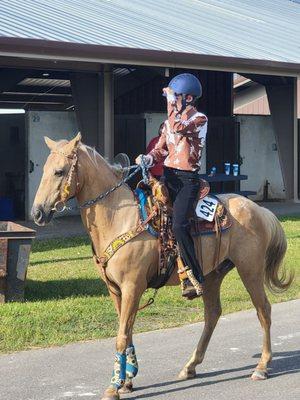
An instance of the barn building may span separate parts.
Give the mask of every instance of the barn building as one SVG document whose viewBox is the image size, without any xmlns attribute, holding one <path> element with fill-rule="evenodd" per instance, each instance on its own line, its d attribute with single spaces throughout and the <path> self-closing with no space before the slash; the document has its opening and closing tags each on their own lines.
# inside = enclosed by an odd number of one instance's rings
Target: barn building
<svg viewBox="0 0 300 400">
<path fill-rule="evenodd" d="M 300 74 L 300 2 L 289 0 L 267 0 L 263 2 L 244 0 L 179 0 L 165 1 L 85 0 L 84 5 L 78 0 L 44 2 L 40 0 L 16 1 L 1 1 L 0 16 L 0 109 L 6 110 L 0 116 L 0 208 L 10 214 L 10 219 L 29 219 L 32 203 L 48 151 L 43 141 L 45 134 L 53 139 L 71 138 L 80 129 L 84 142 L 97 148 L 100 153 L 111 159 L 120 151 L 128 153 L 133 162 L 135 155 L 145 151 L 146 144 L 156 133 L 159 125 L 165 117 L 165 100 L 161 95 L 161 90 L 175 74 L 186 71 L 196 74 L 204 85 L 204 95 L 197 107 L 210 118 L 205 158 L 202 167 L 203 173 L 215 165 L 220 172 L 225 161 L 241 163 L 241 172 L 248 175 L 248 180 L 242 183 L 240 189 L 257 191 L 253 199 L 261 200 L 268 194 L 269 198 L 299 202 L 299 161 L 297 103 L 297 78 Z M 245 80 L 264 89 L 270 114 L 266 120 L 262 116 L 234 115 L 234 101 L 247 87 Z M 237 74 L 242 75 L 240 88 L 234 80 Z M 225 188 L 229 192 L 233 186 L 229 183 Z M 21 114 L 8 110 L 24 110 Z"/>
</svg>

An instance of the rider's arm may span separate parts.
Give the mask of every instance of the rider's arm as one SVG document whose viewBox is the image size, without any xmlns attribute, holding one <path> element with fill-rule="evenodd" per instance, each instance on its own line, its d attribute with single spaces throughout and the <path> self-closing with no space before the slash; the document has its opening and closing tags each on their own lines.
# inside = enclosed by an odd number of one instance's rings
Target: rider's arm
<svg viewBox="0 0 300 400">
<path fill-rule="evenodd" d="M 173 94 L 168 94 L 167 99 L 167 107 L 168 119 L 170 127 L 170 131 L 174 133 L 174 134 L 178 133 L 182 135 L 190 136 L 194 136 L 198 137 L 199 132 L 201 128 L 206 129 L 207 121 L 207 117 L 204 115 L 200 115 L 191 121 L 187 121 L 181 120 L 181 114 L 177 110 L 176 103 L 176 99 Z"/>
<path fill-rule="evenodd" d="M 151 150 L 149 154 L 151 156 L 153 160 L 153 164 L 155 164 L 164 160 L 164 158 L 168 155 L 168 151 L 166 141 L 166 125 L 164 125 L 162 129 L 162 132 L 160 136 L 159 140 L 152 151 Z"/>
</svg>

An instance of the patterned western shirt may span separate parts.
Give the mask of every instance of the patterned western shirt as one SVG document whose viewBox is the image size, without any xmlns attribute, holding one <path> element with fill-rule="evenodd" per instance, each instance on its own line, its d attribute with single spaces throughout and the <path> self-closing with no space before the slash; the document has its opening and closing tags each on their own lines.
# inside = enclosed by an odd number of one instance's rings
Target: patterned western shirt
<svg viewBox="0 0 300 400">
<path fill-rule="evenodd" d="M 153 158 L 154 163 L 159 162 L 166 157 L 164 164 L 165 166 L 181 170 L 194 171 L 200 169 L 200 160 L 205 142 L 207 130 L 207 117 L 202 113 L 197 111 L 195 107 L 190 106 L 185 109 L 182 113 L 178 113 L 174 101 L 168 100 L 168 118 L 165 122 L 160 139 L 153 150 L 149 153 Z"/>
</svg>

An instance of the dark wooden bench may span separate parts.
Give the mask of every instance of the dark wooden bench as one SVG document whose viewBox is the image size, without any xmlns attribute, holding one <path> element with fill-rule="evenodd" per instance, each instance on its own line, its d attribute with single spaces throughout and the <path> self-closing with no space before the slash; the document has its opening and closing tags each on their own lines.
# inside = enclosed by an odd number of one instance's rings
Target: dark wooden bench
<svg viewBox="0 0 300 400">
<path fill-rule="evenodd" d="M 249 179 L 247 175 L 241 175 L 234 176 L 233 174 L 227 175 L 223 173 L 217 173 L 213 175 L 204 174 L 200 174 L 200 178 L 204 179 L 210 183 L 212 183 L 216 182 L 224 184 L 226 182 L 231 182 L 231 181 L 236 183 L 235 187 L 236 189 L 230 192 L 233 193 L 239 194 L 246 197 L 253 195 L 256 195 L 257 193 L 256 191 L 244 190 L 238 190 L 239 186 L 237 186 L 238 182 Z M 229 192 L 216 192 L 216 193 L 212 191 L 211 193 L 214 194 L 224 194 Z M 220 190 L 224 189 L 222 184 L 222 189 Z"/>
<path fill-rule="evenodd" d="M 242 196 L 247 197 L 252 195 L 256 195 L 257 193 L 256 191 L 244 190 L 242 191 L 233 191 L 229 193 L 232 193 L 242 195 Z M 221 194 L 226 194 L 229 192 L 209 192 L 216 195 Z"/>
</svg>

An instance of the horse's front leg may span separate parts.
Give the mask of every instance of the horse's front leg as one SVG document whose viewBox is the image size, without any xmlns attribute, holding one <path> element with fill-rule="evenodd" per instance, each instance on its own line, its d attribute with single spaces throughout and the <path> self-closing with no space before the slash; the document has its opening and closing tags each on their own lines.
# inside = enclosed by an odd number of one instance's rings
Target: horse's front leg
<svg viewBox="0 0 300 400">
<path fill-rule="evenodd" d="M 121 394 L 131 393 L 133 390 L 133 379 L 137 373 L 138 365 L 132 338 L 132 331 L 129 337 L 129 344 L 126 350 L 126 378 L 124 386 L 118 391 Z M 110 289 L 110 295 L 114 303 L 115 308 L 120 320 L 121 310 L 121 297 L 114 293 Z"/>
<path fill-rule="evenodd" d="M 116 356 L 113 374 L 110 385 L 106 390 L 101 400 L 119 400 L 119 391 L 124 386 L 126 378 L 126 359 L 129 355 L 128 352 L 132 345 L 132 333 L 135 317 L 138 310 L 140 298 L 145 289 L 142 284 L 137 285 L 137 284 L 130 283 L 122 286 L 121 308 L 120 313 L 120 320 L 118 333 L 116 341 Z"/>
</svg>

